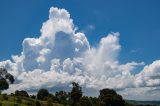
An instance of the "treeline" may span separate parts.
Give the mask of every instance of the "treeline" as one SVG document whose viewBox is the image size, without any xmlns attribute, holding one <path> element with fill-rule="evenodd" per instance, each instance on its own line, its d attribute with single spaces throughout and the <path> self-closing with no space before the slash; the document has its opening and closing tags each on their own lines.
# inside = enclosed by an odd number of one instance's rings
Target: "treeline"
<svg viewBox="0 0 160 106">
<path fill-rule="evenodd" d="M 45 101 L 47 102 L 47 106 L 55 106 L 54 103 L 62 104 L 65 106 L 100 106 L 154 106 L 152 105 L 135 105 L 127 103 L 122 97 L 121 95 L 117 94 L 114 90 L 110 89 L 103 89 L 99 91 L 100 93 L 98 97 L 93 97 L 83 96 L 82 89 L 79 85 L 78 83 L 73 82 L 72 85 L 73 86 L 70 92 L 60 91 L 54 93 L 56 94 L 53 94 L 49 93 L 47 89 L 40 89 L 37 93 L 36 95 L 30 95 L 25 91 L 24 90 L 20 91 L 14 91 L 16 92 L 9 95 L 13 97 L 18 97 L 17 102 L 20 103 L 21 103 L 23 98 L 24 99 L 26 100 L 28 97 L 28 101 L 31 101 L 27 104 L 30 106 L 45 106 L 43 105 L 42 105 L 41 101 Z M 4 95 L 5 99 L 7 99 L 7 97 L 8 96 Z M 32 103 L 30 102 L 34 102 L 36 103 Z"/>
</svg>

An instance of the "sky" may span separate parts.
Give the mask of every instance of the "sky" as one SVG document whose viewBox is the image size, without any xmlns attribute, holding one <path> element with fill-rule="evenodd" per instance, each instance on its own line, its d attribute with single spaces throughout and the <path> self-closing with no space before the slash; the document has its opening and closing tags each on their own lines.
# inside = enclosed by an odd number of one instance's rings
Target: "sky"
<svg viewBox="0 0 160 106">
<path fill-rule="evenodd" d="M 41 87 L 47 86 L 47 88 L 51 89 L 61 84 L 60 88 L 67 88 L 69 83 L 72 81 L 77 81 L 83 86 L 85 90 L 89 89 L 98 90 L 106 87 L 115 89 L 127 99 L 150 100 L 156 100 L 160 97 L 157 93 L 160 88 L 160 49 L 159 45 L 160 39 L 160 1 L 158 0 L 150 1 L 152 0 L 123 0 L 123 2 L 119 0 L 71 0 L 16 0 L 12 1 L 8 0 L 1 0 L 0 3 L 0 35 L 1 42 L 0 43 L 0 66 L 6 68 L 16 77 L 16 81 L 7 92 L 13 92 L 18 84 L 20 89 L 25 89 L 29 91 L 32 91 Z M 32 85 L 33 89 L 28 88 Z M 87 94 L 91 95 L 93 94 L 89 93 Z M 143 95 L 139 95 L 140 92 Z"/>
</svg>

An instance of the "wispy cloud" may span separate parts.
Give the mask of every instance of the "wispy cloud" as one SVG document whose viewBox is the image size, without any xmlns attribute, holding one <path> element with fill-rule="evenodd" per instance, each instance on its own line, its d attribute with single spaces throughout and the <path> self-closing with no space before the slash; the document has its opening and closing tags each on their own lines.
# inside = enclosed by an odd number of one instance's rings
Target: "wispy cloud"
<svg viewBox="0 0 160 106">
<path fill-rule="evenodd" d="M 82 29 L 81 32 L 85 33 L 89 33 L 95 30 L 96 26 L 93 24 L 89 24 L 85 26 L 86 27 Z"/>
<path fill-rule="evenodd" d="M 94 30 L 95 29 L 95 25 L 91 24 L 90 24 L 86 26 L 86 29 L 90 30 Z"/>
</svg>

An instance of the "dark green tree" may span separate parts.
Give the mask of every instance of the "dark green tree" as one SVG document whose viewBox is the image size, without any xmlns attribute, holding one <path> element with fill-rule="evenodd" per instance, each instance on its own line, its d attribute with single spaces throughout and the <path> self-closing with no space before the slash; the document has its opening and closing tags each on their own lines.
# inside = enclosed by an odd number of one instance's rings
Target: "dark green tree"
<svg viewBox="0 0 160 106">
<path fill-rule="evenodd" d="M 2 94 L 2 99 L 4 100 L 8 100 L 8 98 L 7 94 Z"/>
<path fill-rule="evenodd" d="M 72 105 L 74 106 L 78 106 L 77 105 L 79 101 L 82 96 L 82 89 L 79 85 L 78 83 L 72 82 L 72 85 L 73 87 L 70 94 L 70 97 L 72 101 Z"/>
<path fill-rule="evenodd" d="M 88 96 L 84 96 L 80 98 L 79 103 L 80 106 L 92 106 L 92 102 L 91 102 L 90 98 L 86 97 Z"/>
<path fill-rule="evenodd" d="M 35 106 L 41 106 L 40 102 L 37 100 L 35 102 Z"/>
<path fill-rule="evenodd" d="M 1 78 L 0 81 L 0 91 L 4 90 L 9 88 L 9 85 L 7 81 L 5 80 L 7 79 Z"/>
<path fill-rule="evenodd" d="M 68 97 L 68 96 L 67 92 L 63 91 L 60 91 L 55 93 L 55 97 L 60 101 L 66 101 Z"/>
<path fill-rule="evenodd" d="M 10 73 L 9 74 L 5 68 L 0 68 L 0 92 L 3 90 L 5 90 L 9 88 L 9 81 L 12 85 L 14 82 L 14 78 Z"/>
<path fill-rule="evenodd" d="M 37 94 L 37 99 L 42 100 L 46 97 L 50 96 L 49 95 L 49 93 L 47 89 L 40 89 Z"/>
<path fill-rule="evenodd" d="M 15 96 L 18 96 L 29 97 L 28 93 L 27 92 L 27 91 L 22 90 L 20 91 L 16 90 L 15 92 Z"/>
<path fill-rule="evenodd" d="M 52 101 L 52 99 L 51 98 L 47 98 L 47 106 L 53 106 Z"/>
<path fill-rule="evenodd" d="M 125 101 L 123 100 L 122 96 L 118 95 L 114 90 L 110 89 L 106 89 L 108 88 L 100 90 L 100 94 L 99 97 L 101 104 L 101 106 L 124 106 L 125 105 Z"/>
<path fill-rule="evenodd" d="M 30 98 L 35 99 L 36 99 L 36 96 L 34 95 L 30 95 Z"/>
<path fill-rule="evenodd" d="M 15 81 L 13 76 L 9 73 L 8 72 L 5 76 L 5 78 L 9 80 L 12 85 L 14 82 Z"/>
<path fill-rule="evenodd" d="M 56 92 L 55 95 L 56 101 L 57 101 L 62 104 L 67 104 L 69 99 L 69 94 L 67 92 L 63 91 L 58 91 L 60 92 Z"/>
</svg>

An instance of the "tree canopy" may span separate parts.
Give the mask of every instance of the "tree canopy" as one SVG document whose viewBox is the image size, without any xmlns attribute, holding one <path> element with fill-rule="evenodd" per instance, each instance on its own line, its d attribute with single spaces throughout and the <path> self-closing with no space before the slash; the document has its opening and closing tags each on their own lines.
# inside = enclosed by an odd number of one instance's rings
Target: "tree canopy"
<svg viewBox="0 0 160 106">
<path fill-rule="evenodd" d="M 4 68 L 0 68 L 0 91 L 5 90 L 9 88 L 9 81 L 12 85 L 13 84 L 15 80 L 14 79 L 14 78 L 11 74 L 6 71 L 8 70 Z"/>
<path fill-rule="evenodd" d="M 1 78 L 0 81 L 0 91 L 3 90 L 5 90 L 9 88 L 9 85 L 7 81 L 3 78 Z"/>
<path fill-rule="evenodd" d="M 123 100 L 122 96 L 121 96 L 115 92 L 115 91 L 111 89 L 106 88 L 101 90 L 100 89 L 100 93 L 99 98 L 101 102 L 101 106 L 124 106 L 125 105 L 125 101 Z"/>
<path fill-rule="evenodd" d="M 29 97 L 28 93 L 27 92 L 27 91 L 22 90 L 20 91 L 16 90 L 15 93 L 16 97 L 17 96 Z"/>
<path fill-rule="evenodd" d="M 49 93 L 47 89 L 40 89 L 37 94 L 37 99 L 42 100 L 46 97 L 50 96 L 49 95 Z"/>
<path fill-rule="evenodd" d="M 74 82 L 72 82 L 72 84 L 73 88 L 72 88 L 70 96 L 71 96 L 71 99 L 73 103 L 71 104 L 74 106 L 76 106 L 82 96 L 82 88 L 80 87 L 78 83 Z"/>
</svg>

